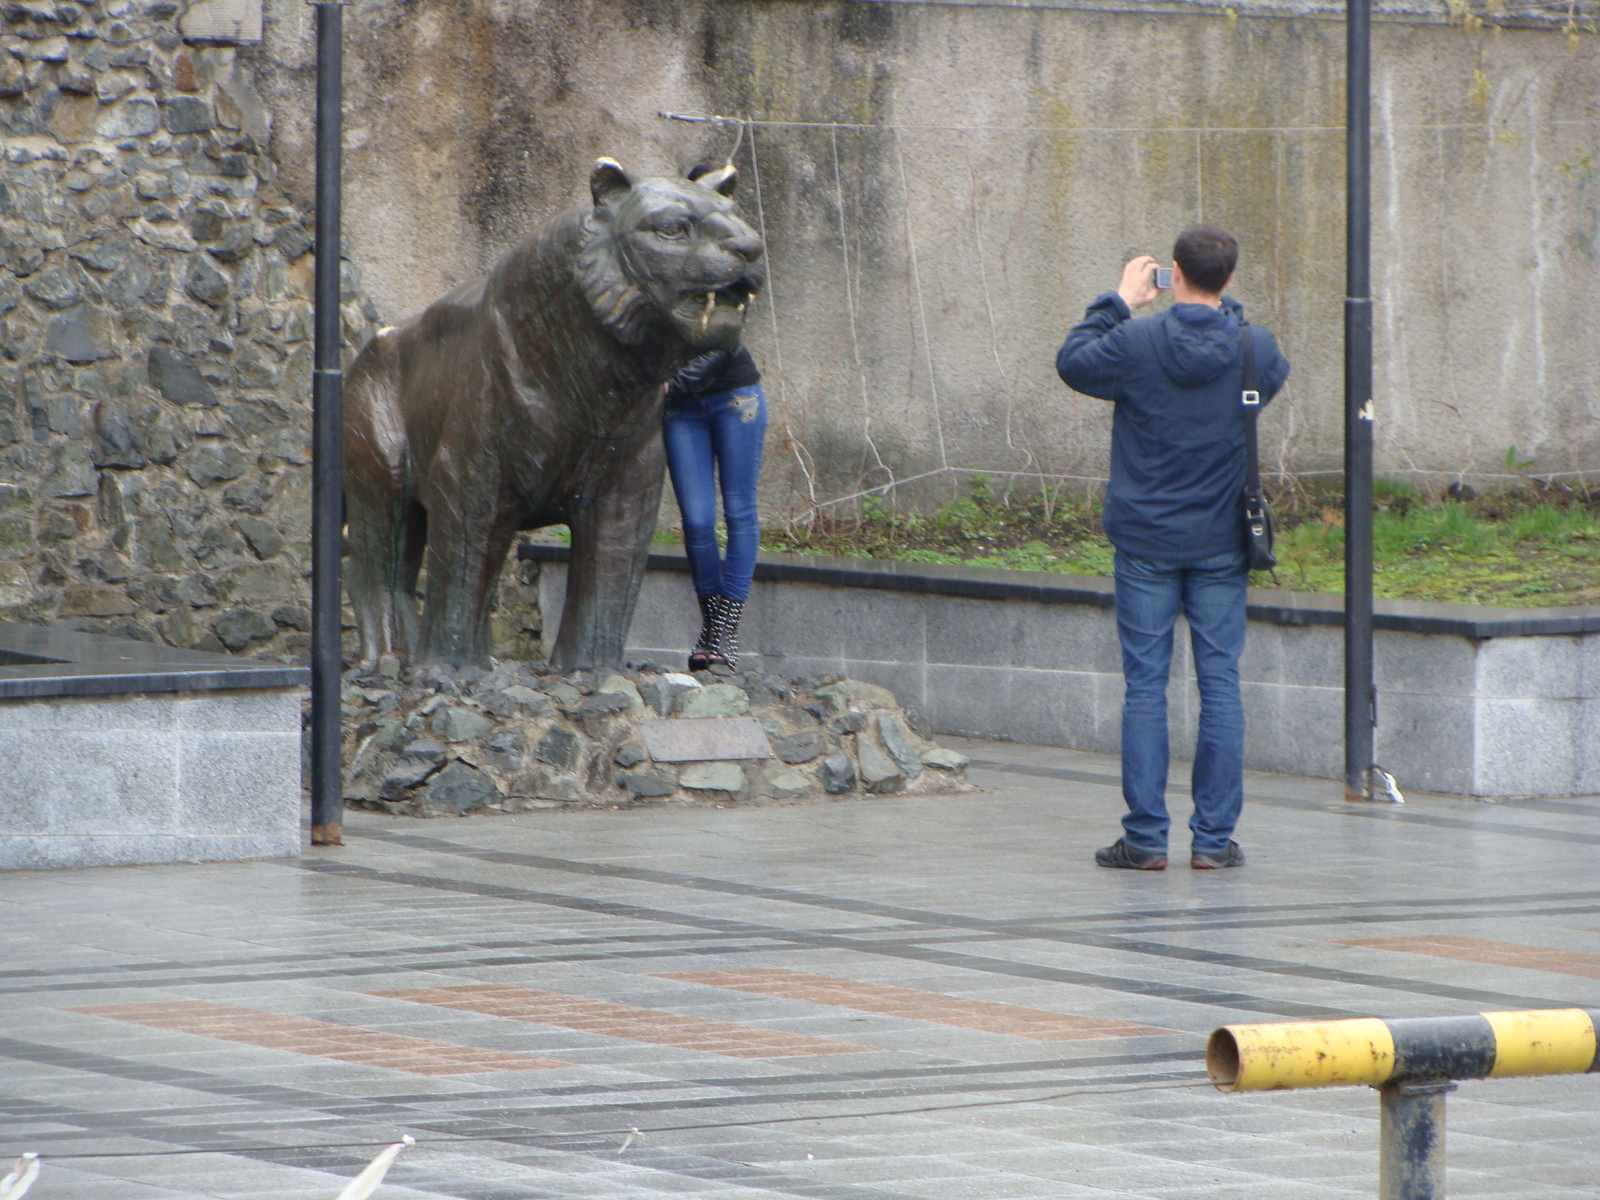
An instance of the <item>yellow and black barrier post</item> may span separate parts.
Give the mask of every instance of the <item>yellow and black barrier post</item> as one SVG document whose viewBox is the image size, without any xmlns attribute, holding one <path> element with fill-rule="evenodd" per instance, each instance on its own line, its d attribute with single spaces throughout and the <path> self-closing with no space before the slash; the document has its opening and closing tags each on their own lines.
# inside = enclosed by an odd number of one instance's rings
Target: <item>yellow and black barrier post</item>
<svg viewBox="0 0 1600 1200">
<path fill-rule="evenodd" d="M 1213 1085 L 1225 1092 L 1365 1085 L 1379 1089 L 1381 1098 L 1379 1200 L 1441 1200 L 1444 1196 L 1445 1093 L 1455 1089 L 1455 1080 L 1600 1072 L 1597 1038 L 1600 1010 L 1565 1009 L 1487 1013 L 1469 1016 L 1385 1020 L 1373 1018 L 1317 1022 L 1228 1026 L 1214 1030 L 1207 1047 L 1207 1070 Z"/>
</svg>

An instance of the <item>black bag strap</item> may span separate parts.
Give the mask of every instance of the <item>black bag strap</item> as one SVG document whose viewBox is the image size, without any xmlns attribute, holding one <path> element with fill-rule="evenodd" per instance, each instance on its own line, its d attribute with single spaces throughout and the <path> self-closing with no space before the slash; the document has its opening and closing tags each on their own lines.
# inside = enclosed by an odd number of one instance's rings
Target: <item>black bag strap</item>
<svg viewBox="0 0 1600 1200">
<path fill-rule="evenodd" d="M 1259 457 L 1257 435 L 1257 418 L 1261 405 L 1260 393 L 1255 387 L 1255 352 L 1253 331 L 1246 319 L 1241 315 L 1239 321 L 1242 336 L 1243 374 L 1241 401 L 1245 413 L 1247 470 L 1245 489 L 1246 496 L 1253 499 L 1261 496 L 1262 490 L 1259 472 Z"/>
</svg>

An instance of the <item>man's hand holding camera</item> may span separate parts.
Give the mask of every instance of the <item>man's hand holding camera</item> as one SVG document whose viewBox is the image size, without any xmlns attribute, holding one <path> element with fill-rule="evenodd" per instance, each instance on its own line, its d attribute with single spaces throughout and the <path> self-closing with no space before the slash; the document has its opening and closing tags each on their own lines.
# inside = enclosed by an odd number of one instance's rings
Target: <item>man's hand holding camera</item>
<svg viewBox="0 0 1600 1200">
<path fill-rule="evenodd" d="M 1156 274 L 1159 265 L 1157 259 L 1150 255 L 1143 255 L 1133 259 L 1125 265 L 1117 292 L 1132 311 L 1152 304 L 1159 296 L 1160 290 L 1156 285 Z"/>
</svg>

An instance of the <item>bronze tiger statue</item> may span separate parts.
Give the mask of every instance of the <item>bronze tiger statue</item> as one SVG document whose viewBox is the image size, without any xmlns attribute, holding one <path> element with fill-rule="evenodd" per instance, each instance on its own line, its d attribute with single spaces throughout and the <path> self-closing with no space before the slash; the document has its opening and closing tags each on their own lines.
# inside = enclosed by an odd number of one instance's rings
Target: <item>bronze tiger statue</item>
<svg viewBox="0 0 1600 1200">
<path fill-rule="evenodd" d="M 730 165 L 692 182 L 675 178 L 632 179 L 615 160 L 600 159 L 591 176 L 592 203 L 558 215 L 504 256 L 486 277 L 460 287 L 406 323 L 381 331 L 357 357 L 347 377 L 344 412 L 347 585 L 359 633 L 361 663 L 370 670 L 387 654 L 406 662 L 487 665 L 491 648 L 490 617 L 497 580 L 517 531 L 565 523 L 573 533 L 564 615 L 550 662 L 561 672 L 619 661 L 646 563 L 663 481 L 662 384 L 694 351 L 739 341 L 747 303 L 762 285 L 762 241 L 731 203 L 737 176 Z M 427 568 L 420 626 L 414 599 L 422 566 Z"/>
</svg>

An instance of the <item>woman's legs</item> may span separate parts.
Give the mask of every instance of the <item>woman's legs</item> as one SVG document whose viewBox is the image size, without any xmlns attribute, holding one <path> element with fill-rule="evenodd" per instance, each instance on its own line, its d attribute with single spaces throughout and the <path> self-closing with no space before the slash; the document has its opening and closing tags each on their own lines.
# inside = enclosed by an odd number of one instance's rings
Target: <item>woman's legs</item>
<svg viewBox="0 0 1600 1200">
<path fill-rule="evenodd" d="M 726 553 L 721 568 L 721 591 L 728 599 L 742 604 L 748 596 L 760 539 L 757 496 L 767 418 L 763 388 L 758 385 L 707 398 L 710 411 L 710 441 L 716 460 L 727 533 Z"/>
<path fill-rule="evenodd" d="M 701 403 L 692 400 L 687 406 L 669 408 L 663 421 L 663 438 L 671 480 L 682 518 L 685 548 L 697 597 L 706 598 L 722 592 L 722 569 L 716 537 L 716 494 L 712 426 Z"/>
</svg>

